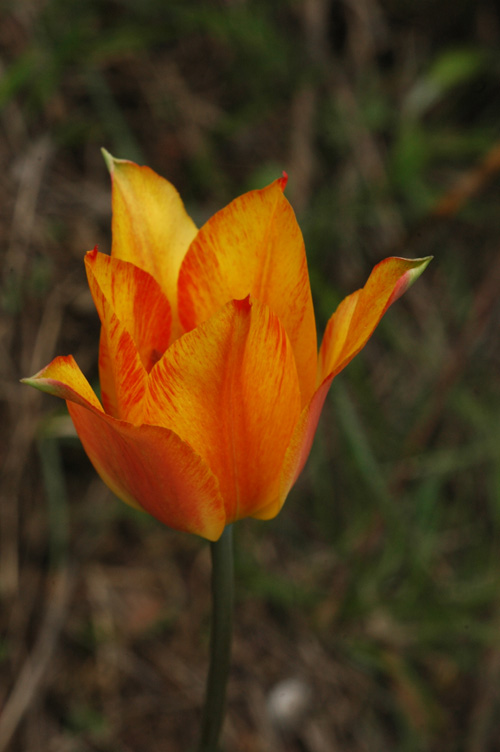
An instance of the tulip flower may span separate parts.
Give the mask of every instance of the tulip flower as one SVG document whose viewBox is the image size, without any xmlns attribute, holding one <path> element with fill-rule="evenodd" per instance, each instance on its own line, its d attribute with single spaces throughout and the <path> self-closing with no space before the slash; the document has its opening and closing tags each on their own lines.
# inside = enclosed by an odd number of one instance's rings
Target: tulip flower
<svg viewBox="0 0 500 752">
<path fill-rule="evenodd" d="M 88 281 L 101 322 L 99 364 L 101 395 L 100 401 L 71 355 L 58 357 L 25 383 L 66 400 L 75 428 L 93 465 L 105 483 L 121 500 L 146 511 L 172 528 L 217 540 L 227 524 L 245 517 L 268 519 L 277 515 L 307 459 L 323 405 L 333 379 L 365 345 L 386 310 L 420 276 L 430 259 L 386 258 L 374 268 L 365 286 L 343 300 L 328 322 L 318 356 L 315 320 L 303 239 L 293 211 L 284 194 L 286 175 L 261 190 L 247 192 L 222 209 L 197 230 L 174 187 L 148 168 L 105 154 L 112 178 L 112 255 L 92 250 L 84 257 Z"/>
<path fill-rule="evenodd" d="M 277 515 L 307 460 L 323 404 L 333 379 L 365 345 L 386 310 L 420 276 L 430 259 L 387 258 L 374 268 L 365 286 L 343 300 L 328 322 L 318 355 L 315 321 L 303 239 L 292 208 L 284 196 L 286 176 L 236 199 L 197 230 L 174 187 L 149 169 L 105 154 L 113 184 L 112 255 L 89 251 L 85 258 L 88 281 L 101 323 L 99 362 L 101 397 L 100 401 L 71 355 L 59 357 L 25 383 L 66 400 L 75 428 L 94 467 L 111 490 L 128 504 L 143 509 L 172 528 L 197 534 L 211 540 L 213 609 L 210 665 L 198 752 L 215 752 L 222 724 L 226 683 L 229 669 L 233 601 L 232 522 L 245 517 L 269 519 Z"/>
</svg>

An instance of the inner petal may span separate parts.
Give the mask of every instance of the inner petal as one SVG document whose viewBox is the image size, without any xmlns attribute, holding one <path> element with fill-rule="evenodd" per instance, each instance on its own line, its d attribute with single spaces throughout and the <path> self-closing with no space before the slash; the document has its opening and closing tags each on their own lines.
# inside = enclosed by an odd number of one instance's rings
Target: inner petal
<svg viewBox="0 0 500 752">
<path fill-rule="evenodd" d="M 228 522 L 249 515 L 276 495 L 283 458 L 300 411 L 300 393 L 294 357 L 288 337 L 278 318 L 264 304 L 247 299 L 240 301 L 232 301 L 206 322 L 174 342 L 150 373 L 144 416 L 146 422 L 171 428 L 200 454 L 219 480 Z"/>
</svg>

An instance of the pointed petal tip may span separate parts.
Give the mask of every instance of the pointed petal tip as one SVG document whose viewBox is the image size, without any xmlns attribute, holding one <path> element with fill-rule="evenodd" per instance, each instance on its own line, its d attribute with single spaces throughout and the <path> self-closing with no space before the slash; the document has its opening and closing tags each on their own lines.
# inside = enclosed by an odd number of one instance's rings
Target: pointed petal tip
<svg viewBox="0 0 500 752">
<path fill-rule="evenodd" d="M 31 377 L 26 377 L 19 380 L 20 383 L 25 384 L 32 386 L 37 386 L 35 382 L 36 380 L 36 375 L 35 375 Z"/>
<path fill-rule="evenodd" d="M 430 256 L 414 259 L 414 262 L 416 265 L 410 273 L 410 286 L 420 276 L 427 267 L 433 258 L 434 258 L 431 254 Z"/>
<path fill-rule="evenodd" d="M 387 306 L 387 308 L 406 292 L 421 275 L 433 258 L 433 256 L 429 256 L 410 260 L 401 258 L 394 259 L 407 265 L 407 268 L 401 276 L 396 285 Z"/>
<path fill-rule="evenodd" d="M 84 258 L 86 262 L 88 261 L 92 261 L 93 263 L 97 257 L 99 251 L 98 250 L 98 246 L 96 245 L 95 244 L 94 248 L 86 253 Z"/>
<path fill-rule="evenodd" d="M 124 164 L 135 164 L 130 160 L 117 158 L 115 157 L 103 147 L 101 147 L 101 152 L 109 172 L 112 177 L 117 166 Z"/>
<path fill-rule="evenodd" d="M 32 376 L 20 379 L 20 383 L 28 385 L 42 392 L 56 396 L 55 393 L 55 379 L 47 378 L 45 376 L 46 367 Z"/>
<path fill-rule="evenodd" d="M 114 169 L 115 158 L 103 147 L 102 146 L 101 151 L 102 154 L 110 175 L 113 175 Z"/>
<path fill-rule="evenodd" d="M 38 372 L 31 376 L 20 379 L 20 383 L 26 384 L 34 387 L 42 391 L 47 391 L 47 383 L 53 381 L 52 377 L 56 367 L 62 365 L 63 367 L 76 365 L 72 355 L 66 356 L 58 356 L 49 364 L 38 371 Z"/>
<path fill-rule="evenodd" d="M 23 379 L 22 382 L 39 390 L 65 400 L 75 402 L 87 408 L 102 412 L 102 407 L 92 388 L 78 366 L 72 355 L 58 356 L 50 363 L 33 376 Z"/>
<path fill-rule="evenodd" d="M 57 396 L 61 398 L 65 398 L 60 390 L 57 380 L 46 378 L 36 373 L 34 376 L 21 379 L 20 382 L 36 389 L 39 391 L 52 396 Z"/>
<path fill-rule="evenodd" d="M 284 192 L 288 181 L 288 175 L 285 170 L 284 172 L 283 170 L 282 177 L 278 179 L 278 183 L 282 191 L 283 192 Z"/>
<path fill-rule="evenodd" d="M 412 258 L 411 262 L 414 266 L 411 272 L 412 278 L 412 282 L 416 280 L 422 273 L 426 268 L 430 262 L 434 258 L 431 254 L 430 256 L 413 259 Z"/>
</svg>

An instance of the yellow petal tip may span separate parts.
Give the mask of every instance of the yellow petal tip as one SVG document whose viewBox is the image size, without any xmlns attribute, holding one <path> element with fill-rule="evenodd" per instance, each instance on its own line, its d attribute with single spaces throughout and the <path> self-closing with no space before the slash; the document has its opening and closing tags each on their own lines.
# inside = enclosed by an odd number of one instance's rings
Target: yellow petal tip
<svg viewBox="0 0 500 752">
<path fill-rule="evenodd" d="M 101 152 L 102 154 L 107 167 L 110 174 L 113 175 L 115 162 L 116 161 L 115 159 L 105 148 L 101 148 Z"/>
</svg>

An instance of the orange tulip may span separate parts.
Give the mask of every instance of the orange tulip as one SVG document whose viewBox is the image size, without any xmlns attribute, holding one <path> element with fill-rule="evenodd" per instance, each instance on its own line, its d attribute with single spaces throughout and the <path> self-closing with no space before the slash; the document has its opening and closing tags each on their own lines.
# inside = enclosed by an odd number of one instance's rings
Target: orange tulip
<svg viewBox="0 0 500 752">
<path fill-rule="evenodd" d="M 329 320 L 318 357 L 315 322 L 303 239 L 291 206 L 283 195 L 286 177 L 237 198 L 197 231 L 174 187 L 151 170 L 105 154 L 113 182 L 113 240 L 111 257 L 91 250 L 85 258 L 88 281 L 102 323 L 99 362 L 102 404 L 71 356 L 60 357 L 25 382 L 66 400 L 75 428 L 96 471 L 116 495 L 133 506 L 141 508 L 171 527 L 217 540 L 227 524 L 246 516 L 269 520 L 278 513 L 307 459 L 325 398 L 332 380 L 364 346 L 387 309 L 423 271 L 430 259 L 389 258 L 376 265 L 365 286 L 346 298 Z"/>
</svg>

